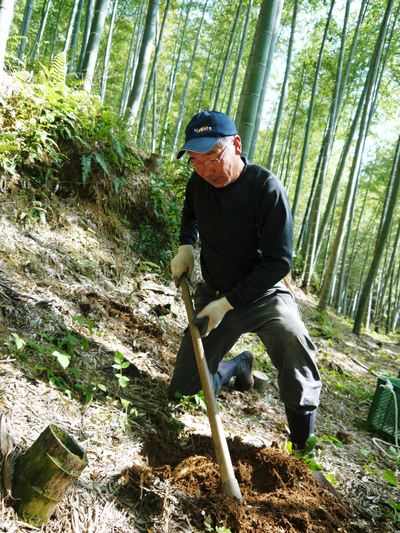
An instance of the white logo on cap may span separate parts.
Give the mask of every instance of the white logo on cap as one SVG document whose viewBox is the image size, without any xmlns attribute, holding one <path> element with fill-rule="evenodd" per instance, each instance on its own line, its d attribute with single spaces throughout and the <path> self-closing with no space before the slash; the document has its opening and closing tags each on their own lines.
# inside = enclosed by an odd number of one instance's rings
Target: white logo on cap
<svg viewBox="0 0 400 533">
<path fill-rule="evenodd" d="M 208 131 L 212 131 L 212 127 L 210 126 L 203 126 L 199 128 L 195 128 L 194 131 L 196 133 L 204 133 Z"/>
</svg>

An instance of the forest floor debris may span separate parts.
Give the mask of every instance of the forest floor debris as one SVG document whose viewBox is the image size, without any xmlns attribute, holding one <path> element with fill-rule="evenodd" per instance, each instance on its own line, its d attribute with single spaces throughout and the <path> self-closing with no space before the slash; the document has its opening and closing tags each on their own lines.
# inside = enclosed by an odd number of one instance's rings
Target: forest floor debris
<svg viewBox="0 0 400 533">
<path fill-rule="evenodd" d="M 221 494 L 208 422 L 199 398 L 176 404 L 168 402 L 166 393 L 180 336 L 186 324 L 183 304 L 175 287 L 156 274 L 145 273 L 134 250 L 133 235 L 122 227 L 117 240 L 104 230 L 107 224 L 89 205 L 54 201 L 52 215 L 44 224 L 33 216 L 21 216 L 30 211 L 21 199 L 8 197 L 1 203 L 0 246 L 0 364 L 1 386 L 0 410 L 9 414 L 16 454 L 22 452 L 50 422 L 60 425 L 73 435 L 88 454 L 89 464 L 76 485 L 70 490 L 43 532 L 181 532 L 204 531 L 261 532 L 400 531 L 397 507 L 400 503 L 397 466 L 375 448 L 364 425 L 378 375 L 397 375 L 400 347 L 395 340 L 375 333 L 353 336 L 348 323 L 331 315 L 329 327 L 319 321 L 314 299 L 292 286 L 319 349 L 319 362 L 325 383 L 317 425 L 319 438 L 315 459 L 326 475 L 337 481 L 333 493 L 317 482 L 304 463 L 285 452 L 287 430 L 283 410 L 278 398 L 275 372 L 255 337 L 246 334 L 232 352 L 251 348 L 256 355 L 257 367 L 270 377 L 265 394 L 223 391 L 218 402 L 243 500 L 239 505 Z M 9 499 L 1 499 L 0 531 L 26 532 L 34 530 L 18 521 Z M 69 365 L 63 369 L 55 354 L 62 352 L 69 357 Z"/>
</svg>

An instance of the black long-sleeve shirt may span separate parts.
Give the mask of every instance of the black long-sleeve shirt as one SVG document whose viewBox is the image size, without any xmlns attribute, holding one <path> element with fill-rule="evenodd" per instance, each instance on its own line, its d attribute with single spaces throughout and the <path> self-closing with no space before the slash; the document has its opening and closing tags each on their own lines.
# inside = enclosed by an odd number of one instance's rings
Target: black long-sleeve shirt
<svg viewBox="0 0 400 533">
<path fill-rule="evenodd" d="M 290 208 L 284 188 L 271 172 L 245 161 L 245 165 L 237 180 L 223 188 L 215 188 L 194 172 L 188 181 L 181 222 L 180 244 L 194 244 L 200 235 L 201 249 L 200 259 L 203 278 L 209 286 L 223 293 L 234 308 L 256 300 L 266 295 L 290 270 L 292 262 L 293 242 L 293 226 Z"/>
</svg>

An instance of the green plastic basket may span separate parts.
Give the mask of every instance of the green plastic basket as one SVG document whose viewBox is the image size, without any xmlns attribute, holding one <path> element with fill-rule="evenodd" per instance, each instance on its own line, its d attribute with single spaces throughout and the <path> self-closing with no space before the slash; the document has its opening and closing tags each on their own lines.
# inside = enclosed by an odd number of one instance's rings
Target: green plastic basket
<svg viewBox="0 0 400 533">
<path fill-rule="evenodd" d="M 368 429 L 390 442 L 395 443 L 395 404 L 393 394 L 387 389 L 382 387 L 388 380 L 392 383 L 397 401 L 398 410 L 397 431 L 398 440 L 400 443 L 400 379 L 384 377 L 378 377 L 377 386 L 369 412 L 367 421 Z"/>
</svg>

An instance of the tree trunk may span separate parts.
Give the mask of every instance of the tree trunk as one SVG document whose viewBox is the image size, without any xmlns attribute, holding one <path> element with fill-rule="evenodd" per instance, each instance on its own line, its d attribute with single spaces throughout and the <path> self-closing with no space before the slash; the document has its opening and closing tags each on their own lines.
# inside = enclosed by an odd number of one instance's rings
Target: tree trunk
<svg viewBox="0 0 400 533">
<path fill-rule="evenodd" d="M 157 112 L 157 85 L 158 81 L 157 76 L 157 70 L 153 77 L 153 93 L 152 112 L 152 116 L 151 139 L 151 152 L 153 157 L 156 157 L 160 155 L 155 153 L 156 147 L 157 134 L 159 125 L 159 120 L 158 122 L 157 116 L 159 116 Z"/>
<path fill-rule="evenodd" d="M 95 70 L 102 35 L 108 10 L 108 4 L 109 0 L 96 0 L 89 38 L 87 45 L 80 75 L 83 80 L 83 87 L 87 92 L 91 92 Z"/>
<path fill-rule="evenodd" d="M 293 46 L 298 10 L 298 0 L 295 0 L 293 10 L 291 26 L 291 31 L 288 48 L 285 71 L 280 96 L 277 114 L 272 135 L 267 163 L 267 168 L 272 169 L 274 161 L 276 146 L 278 141 L 283 111 L 285 105 L 288 86 L 291 65 L 291 61 Z"/>
<path fill-rule="evenodd" d="M 346 135 L 346 139 L 339 160 L 331 186 L 323 218 L 319 229 L 318 238 L 319 246 L 317 250 L 317 256 L 319 253 L 319 248 L 322 244 L 323 236 L 326 226 L 332 211 L 332 207 L 335 203 L 335 201 L 338 191 L 340 183 L 345 167 L 346 162 L 353 140 L 364 105 L 366 92 L 366 86 L 364 86 L 362 94 L 358 103 L 356 111 L 353 118 L 349 133 Z"/>
<path fill-rule="evenodd" d="M 70 17 L 70 19 L 64 44 L 63 50 L 66 54 L 68 52 L 72 38 L 76 17 L 80 0 L 74 0 L 74 2 Z"/>
<path fill-rule="evenodd" d="M 90 35 L 90 31 L 93 19 L 94 13 L 95 0 L 87 0 L 86 12 L 85 25 L 83 34 L 81 47 L 77 70 L 78 73 L 82 72 L 83 64 L 85 58 L 86 50 Z"/>
<path fill-rule="evenodd" d="M 398 321 L 400 316 L 400 261 L 397 270 L 395 285 L 395 294 L 394 299 L 393 312 L 390 327 L 390 331 L 395 331 L 397 328 Z"/>
<path fill-rule="evenodd" d="M 390 280 L 389 291 L 387 309 L 385 323 L 385 332 L 387 335 L 390 333 L 391 313 L 392 306 L 394 279 L 394 270 L 391 271 Z"/>
<path fill-rule="evenodd" d="M 172 154 L 175 154 L 179 137 L 184 112 L 187 98 L 188 94 L 189 84 L 191 80 L 191 76 L 200 40 L 201 30 L 203 25 L 206 9 L 208 4 L 208 0 L 206 0 L 204 4 L 200 22 L 198 29 L 194 46 L 186 79 L 182 97 L 177 120 L 175 128 L 175 133 L 172 148 Z"/>
<path fill-rule="evenodd" d="M 279 161 L 277 167 L 277 175 L 281 175 L 281 161 L 283 156 L 282 172 L 283 174 L 284 160 L 285 162 L 284 152 L 285 140 L 286 136 L 289 140 L 288 155 L 286 159 L 288 163 L 286 166 L 286 174 L 288 171 L 289 165 L 289 157 L 291 157 L 291 152 L 292 144 L 296 122 L 302 96 L 303 89 L 304 85 L 305 69 L 306 64 L 303 64 L 302 71 L 300 79 L 300 86 L 296 96 L 295 106 L 287 128 L 279 155 Z M 289 178 L 285 173 L 284 178 L 285 186 L 289 189 Z"/>
<path fill-rule="evenodd" d="M 336 128 L 339 105 L 340 107 L 339 93 L 342 75 L 344 54 L 346 42 L 347 25 L 350 8 L 350 0 L 347 0 L 346 7 L 341 38 L 341 42 L 334 88 L 330 110 L 328 126 L 322 142 L 320 153 L 316 167 L 315 173 L 316 183 L 316 188 L 311 207 L 310 216 L 306 240 L 309 242 L 309 252 L 306 258 L 305 274 L 303 280 L 302 287 L 307 290 L 313 274 L 315 265 L 318 231 L 320 219 L 323 190 L 326 178 L 331 151 L 334 139 L 334 133 Z"/>
<path fill-rule="evenodd" d="M 224 49 L 222 46 L 218 51 L 218 61 L 219 62 L 215 63 L 215 57 L 214 60 L 214 68 L 207 74 L 211 75 L 212 83 L 208 99 L 208 102 L 212 102 L 215 98 L 216 91 L 218 86 L 218 74 L 221 70 L 221 66 L 223 63 L 223 55 Z M 228 30 L 223 35 L 222 42 L 226 42 L 228 35 Z"/>
<path fill-rule="evenodd" d="M 390 198 L 386 212 L 382 212 L 382 219 L 381 230 L 378 234 L 373 258 L 371 264 L 361 295 L 353 327 L 353 331 L 356 335 L 360 333 L 366 307 L 372 284 L 379 266 L 385 244 L 387 240 L 400 188 L 400 158 L 399 154 L 400 136 L 396 153 L 393 174 L 393 178 L 389 183 L 387 187 L 391 189 Z"/>
<path fill-rule="evenodd" d="M 164 32 L 169 12 L 171 0 L 167 0 L 159 33 L 155 52 L 147 84 L 146 90 L 144 94 L 137 136 L 138 145 L 142 146 L 144 132 L 146 124 L 151 90 L 154 88 L 154 82 L 156 75 L 158 61 L 162 45 Z"/>
<path fill-rule="evenodd" d="M 50 63 L 52 62 L 55 54 L 59 32 L 60 21 L 62 13 L 62 9 L 64 5 L 64 0 L 60 0 L 58 6 L 56 19 L 54 32 L 53 34 L 50 55 L 49 59 Z"/>
<path fill-rule="evenodd" d="M 239 20 L 241 12 L 243 0 L 240 0 L 238 6 L 235 6 L 236 12 L 234 22 L 232 27 L 228 44 L 226 51 L 220 76 L 216 94 L 214 104 L 214 110 L 220 110 L 218 109 L 221 92 L 230 58 Z"/>
<path fill-rule="evenodd" d="M 270 44 L 275 21 L 276 3 L 269 0 L 262 0 L 261 7 L 253 40 L 252 46 L 241 91 L 237 116 L 239 117 L 237 124 L 238 130 L 242 140 L 242 151 L 243 155 L 248 155 L 250 148 L 254 130 L 259 102 L 263 84 L 267 81 L 264 77 Z"/>
<path fill-rule="evenodd" d="M 237 89 L 237 83 L 244 50 L 244 46 L 246 42 L 253 0 L 249 0 L 248 8 L 246 13 L 246 17 L 240 42 L 239 50 L 235 62 L 235 67 L 232 79 L 229 99 L 226 111 L 226 115 L 230 116 L 232 109 L 235 96 Z"/>
<path fill-rule="evenodd" d="M 313 117 L 315 101 L 316 97 L 318 80 L 325 48 L 325 45 L 332 15 L 335 0 L 331 0 L 330 8 L 326 22 L 323 37 L 321 44 L 315 72 L 310 102 L 308 110 L 307 120 L 302 152 L 297 180 L 295 193 L 292 208 L 292 215 L 294 221 L 295 219 L 296 213 L 300 195 L 300 191 L 305 168 L 307 158 L 311 125 Z"/>
<path fill-rule="evenodd" d="M 104 60 L 103 72 L 101 81 L 100 100 L 104 103 L 106 91 L 108 76 L 109 60 L 110 56 L 112 39 L 115 25 L 115 21 L 117 10 L 118 4 L 118 0 L 114 0 L 114 2 L 112 14 L 107 40 L 105 53 Z"/>
<path fill-rule="evenodd" d="M 206 87 L 210 77 L 212 77 L 213 73 L 210 67 L 210 63 L 213 52 L 215 48 L 215 42 L 217 35 L 220 30 L 217 26 L 208 45 L 208 50 L 206 64 L 203 72 L 201 88 L 197 103 L 196 109 L 200 112 L 203 108 L 202 104 Z M 213 90 L 212 88 L 210 95 L 212 95 Z M 207 100 L 210 101 L 210 99 Z"/>
<path fill-rule="evenodd" d="M 344 166 L 356 129 L 363 105 L 363 98 L 360 99 L 359 104 L 353 120 L 349 135 L 347 135 L 346 142 L 341 154 L 340 162 L 331 187 L 328 201 L 321 222 L 318 234 L 317 257 L 319 254 L 320 246 L 321 246 L 326 225 L 330 216 L 333 201 L 336 196 L 340 181 L 343 172 Z M 344 88 L 346 86 L 353 58 L 368 4 L 370 0 L 363 0 L 361 6 L 348 57 L 347 58 L 345 71 L 342 78 L 339 94 L 339 103 L 341 103 L 343 99 Z M 363 92 L 363 97 L 365 96 L 365 88 Z"/>
<path fill-rule="evenodd" d="M 18 515 L 24 521 L 39 527 L 45 524 L 49 519 L 55 507 L 61 500 L 65 492 L 78 478 L 88 463 L 86 454 L 73 438 L 62 429 L 54 425 L 49 425 L 41 434 L 32 446 L 18 460 L 15 469 L 13 484 L 13 497 Z"/>
<path fill-rule="evenodd" d="M 383 294 L 386 294 L 386 291 L 389 290 L 389 300 L 387 315 L 388 316 L 392 314 L 392 307 L 394 288 L 394 273 L 396 269 L 396 254 L 399 249 L 400 239 L 400 219 L 397 222 L 397 230 L 392 248 L 392 252 L 388 264 L 388 268 L 384 270 L 385 274 L 384 277 Z M 391 320 L 389 319 L 386 326 L 389 331 L 390 327 Z M 396 227 L 396 223 L 394 226 Z"/>
<path fill-rule="evenodd" d="M 29 60 L 33 63 L 37 58 L 39 54 L 39 48 L 42 41 L 47 22 L 50 11 L 52 0 L 44 0 L 41 20 L 39 30 L 34 42 L 33 46 L 29 54 Z"/>
<path fill-rule="evenodd" d="M 126 104 L 131 85 L 131 78 L 133 77 L 136 67 L 138 58 L 139 48 L 138 44 L 139 44 L 141 37 L 141 30 L 140 30 L 144 4 L 143 2 L 140 11 L 136 11 L 134 16 L 135 22 L 132 32 L 128 57 L 125 66 L 123 84 L 121 92 L 119 107 L 119 114 L 124 115 L 126 108 Z"/>
<path fill-rule="evenodd" d="M 167 100 L 163 114 L 163 118 L 161 122 L 161 132 L 159 150 L 160 154 L 163 154 L 168 131 L 169 121 L 169 116 L 172 104 L 175 89 L 177 74 L 179 68 L 186 30 L 191 6 L 191 2 L 189 2 L 186 7 L 186 13 L 181 34 L 180 40 L 177 39 L 176 44 L 178 47 L 177 53 L 174 54 L 175 62 L 174 60 L 168 87 L 168 95 Z"/>
<path fill-rule="evenodd" d="M 269 76 L 275 51 L 276 41 L 277 41 L 283 4 L 283 0 L 276 0 L 274 3 L 275 7 L 274 20 L 274 25 L 269 48 L 262 87 L 258 104 L 255 123 L 248 156 L 250 160 L 253 160 L 255 152 L 262 116 L 262 112 L 264 107 L 266 91 L 268 84 Z"/>
<path fill-rule="evenodd" d="M 12 21 L 14 10 L 14 6 L 15 0 L 0 0 L 0 82 L 1 84 L 3 73 L 6 48 L 7 43 Z"/>
<path fill-rule="evenodd" d="M 362 241 L 359 237 L 361 222 L 364 218 L 364 213 L 365 211 L 369 188 L 371 184 L 372 178 L 372 173 L 371 175 L 364 196 L 361 209 L 359 214 L 356 228 L 354 232 L 353 243 L 348 263 L 351 266 L 355 264 L 356 257 L 358 253 L 358 250 L 356 250 L 356 243 Z M 336 307 L 339 312 L 342 312 L 340 298 L 340 294 L 343 290 L 343 298 L 346 298 L 350 281 L 351 275 L 349 271 L 346 277 L 346 264 L 342 266 L 339 278 L 340 276 L 339 288 L 337 292 L 336 299 Z M 370 235 L 371 227 L 373 223 L 369 223 L 367 234 Z M 373 216 L 372 220 L 375 218 Z M 350 237 L 350 232 L 348 232 Z"/>
<path fill-rule="evenodd" d="M 343 257 L 341 268 L 341 272 L 339 277 L 339 281 L 336 292 L 338 296 L 337 302 L 342 298 L 343 288 L 347 263 L 347 254 L 352 232 L 354 215 L 356 204 L 356 194 L 354 194 L 352 199 L 348 221 L 346 231 L 346 237 L 343 249 L 342 257 Z M 381 63 L 378 78 L 374 86 L 372 100 L 371 109 L 367 121 L 365 136 L 367 135 L 377 102 L 379 89 L 382 79 L 384 70 L 388 57 L 391 43 L 394 33 L 395 23 L 394 23 L 386 46 L 386 50 Z M 385 211 L 389 195 L 386 195 L 385 204 L 383 209 L 383 213 Z M 375 303 L 375 310 L 377 306 Z M 362 152 L 360 158 L 362 158 Z M 360 172 L 360 167 L 358 172 Z"/>
<path fill-rule="evenodd" d="M 79 30 L 81 22 L 84 2 L 84 0 L 79 0 L 78 9 L 75 19 L 72 36 L 70 48 L 70 57 L 68 63 L 67 72 L 70 73 L 74 71 L 75 67 L 76 51 L 79 34 Z"/>
<path fill-rule="evenodd" d="M 135 74 L 133 85 L 128 98 L 127 107 L 125 114 L 129 128 L 132 129 L 132 128 L 137 116 L 143 92 L 151 55 L 154 39 L 156 23 L 160 1 L 158 0 L 150 0 L 147 13 L 144 31 L 140 50 L 138 63 Z"/>
<path fill-rule="evenodd" d="M 373 288 L 372 286 L 371 291 L 369 297 L 368 304 L 368 308 L 367 312 L 366 323 L 365 327 L 367 331 L 370 331 L 370 323 L 372 307 L 373 292 Z"/>
<path fill-rule="evenodd" d="M 374 92 L 376 88 L 379 69 L 383 48 L 388 27 L 388 23 L 393 6 L 394 0 L 389 0 L 387 4 L 385 13 L 380 28 L 379 34 L 370 64 L 365 85 L 365 97 L 358 138 L 348 184 L 340 221 L 337 230 L 335 241 L 331 253 L 320 296 L 319 306 L 322 310 L 326 308 L 328 297 L 330 293 L 333 279 L 332 278 L 337 262 L 337 258 L 340 254 L 343 240 L 344 230 L 348 221 L 349 210 L 352 198 L 357 188 L 362 156 L 368 131 L 368 127 L 372 116 L 374 100 Z"/>
<path fill-rule="evenodd" d="M 27 0 L 25 6 L 24 14 L 21 28 L 20 37 L 21 38 L 18 49 L 17 55 L 18 59 L 22 62 L 25 53 L 32 16 L 34 5 L 34 0 Z"/>
</svg>

